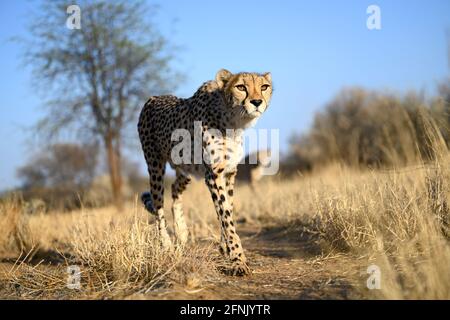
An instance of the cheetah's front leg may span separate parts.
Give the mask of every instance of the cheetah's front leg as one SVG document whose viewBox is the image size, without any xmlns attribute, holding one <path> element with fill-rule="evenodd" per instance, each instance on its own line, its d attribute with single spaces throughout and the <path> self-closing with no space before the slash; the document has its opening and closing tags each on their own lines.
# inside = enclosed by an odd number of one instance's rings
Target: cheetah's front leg
<svg viewBox="0 0 450 320">
<path fill-rule="evenodd" d="M 232 186 L 227 185 L 227 177 L 225 173 L 221 172 L 215 172 L 208 170 L 205 176 L 205 180 L 210 192 L 215 205 L 221 226 L 221 230 L 225 241 L 226 253 L 229 257 L 233 265 L 232 270 L 232 275 L 246 275 L 251 273 L 250 269 L 247 264 L 245 255 L 242 247 L 240 238 L 236 232 L 236 231 L 233 219 L 233 208 L 231 200 L 232 191 Z"/>
</svg>

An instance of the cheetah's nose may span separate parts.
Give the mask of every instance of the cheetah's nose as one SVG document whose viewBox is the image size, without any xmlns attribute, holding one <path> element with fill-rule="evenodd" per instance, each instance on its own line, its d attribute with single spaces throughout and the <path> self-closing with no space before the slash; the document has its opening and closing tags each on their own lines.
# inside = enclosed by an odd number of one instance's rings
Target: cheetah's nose
<svg viewBox="0 0 450 320">
<path fill-rule="evenodd" d="M 261 105 L 262 101 L 261 99 L 256 99 L 258 100 L 251 100 L 250 103 L 254 105 L 255 107 L 259 107 L 257 106 Z"/>
</svg>

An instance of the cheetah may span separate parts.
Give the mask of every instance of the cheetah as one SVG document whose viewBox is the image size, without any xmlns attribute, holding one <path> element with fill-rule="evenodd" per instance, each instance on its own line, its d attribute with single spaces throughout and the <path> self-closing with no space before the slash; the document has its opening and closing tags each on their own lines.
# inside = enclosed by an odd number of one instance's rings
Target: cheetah
<svg viewBox="0 0 450 320">
<path fill-rule="evenodd" d="M 184 246 L 188 237 L 188 229 L 183 215 L 182 202 L 182 194 L 191 180 L 192 176 L 203 177 L 210 192 L 221 228 L 220 252 L 231 262 L 231 274 L 236 275 L 247 275 L 251 273 L 233 219 L 233 195 L 237 166 L 242 155 L 243 137 L 243 130 L 254 125 L 268 107 L 272 94 L 272 80 L 270 72 L 262 74 L 244 72 L 233 74 L 229 70 L 222 69 L 217 72 L 214 80 L 204 82 L 192 97 L 184 99 L 171 95 L 153 96 L 146 102 L 139 116 L 138 131 L 141 144 L 148 169 L 150 190 L 141 194 L 141 199 L 147 211 L 156 216 L 156 223 L 161 246 L 167 249 L 172 248 L 172 243 L 168 233 L 163 209 L 164 177 L 167 162 L 175 171 L 175 180 L 172 186 L 172 210 L 176 245 Z M 186 148 L 180 148 L 180 139 L 174 138 L 174 132 L 187 132 L 194 137 L 194 143 L 181 144 Z M 195 143 L 195 134 L 201 136 L 200 143 Z M 201 150 L 200 159 L 195 153 L 199 146 Z M 179 161 L 180 156 L 183 161 Z"/>
</svg>

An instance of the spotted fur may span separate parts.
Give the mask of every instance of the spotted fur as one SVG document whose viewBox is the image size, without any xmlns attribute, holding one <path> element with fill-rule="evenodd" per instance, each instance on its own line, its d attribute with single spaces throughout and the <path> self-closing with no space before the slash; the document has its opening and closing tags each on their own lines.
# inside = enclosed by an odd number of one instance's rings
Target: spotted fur
<svg viewBox="0 0 450 320">
<path fill-rule="evenodd" d="M 272 94 L 271 74 L 243 73 L 233 74 L 223 69 L 216 74 L 215 80 L 205 82 L 191 98 L 183 99 L 171 95 L 151 97 L 145 104 L 139 117 L 138 130 L 143 151 L 147 163 L 150 183 L 150 191 L 143 194 L 141 198 L 147 210 L 156 216 L 161 244 L 166 248 L 170 248 L 172 244 L 168 234 L 163 210 L 164 178 L 165 164 L 169 163 L 176 171 L 176 178 L 172 188 L 174 227 L 177 242 L 182 245 L 186 242 L 188 234 L 182 208 L 182 194 L 189 182 L 191 174 L 203 176 L 211 194 L 221 229 L 220 251 L 232 262 L 232 274 L 237 275 L 249 274 L 250 270 L 233 220 L 233 199 L 236 168 L 242 154 L 242 139 L 243 129 L 251 127 L 267 108 Z M 201 163 L 175 163 L 172 158 L 172 152 L 179 142 L 171 138 L 175 129 L 186 129 L 193 137 L 196 129 L 194 122 L 201 121 L 199 129 L 203 135 L 201 142 L 203 157 Z M 190 152 L 191 159 L 193 160 L 195 146 L 192 142 Z M 234 129 L 233 135 L 226 129 Z"/>
</svg>

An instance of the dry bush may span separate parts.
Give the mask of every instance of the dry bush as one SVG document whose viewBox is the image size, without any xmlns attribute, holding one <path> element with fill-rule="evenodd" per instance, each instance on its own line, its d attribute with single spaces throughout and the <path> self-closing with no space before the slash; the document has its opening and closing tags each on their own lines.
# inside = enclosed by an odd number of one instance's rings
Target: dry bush
<svg viewBox="0 0 450 320">
<path fill-rule="evenodd" d="M 447 94 L 443 90 L 440 97 L 427 101 L 417 93 L 411 93 L 403 97 L 391 94 L 369 91 L 359 88 L 350 88 L 342 91 L 326 106 L 324 110 L 316 114 L 312 127 L 304 136 L 293 137 L 291 143 L 291 149 L 282 166 L 291 173 L 296 168 L 300 170 L 325 165 L 333 162 L 337 162 L 356 167 L 397 167 L 419 163 L 423 160 L 434 159 L 434 152 L 429 140 L 429 125 L 435 127 L 447 146 L 450 146 L 450 104 Z"/>
<path fill-rule="evenodd" d="M 95 145 L 85 145 L 65 143 L 57 143 L 45 147 L 34 154 L 24 166 L 20 167 L 17 171 L 17 175 L 22 183 L 21 191 L 25 200 L 30 201 L 35 199 L 39 199 L 45 203 L 47 208 L 61 211 L 75 209 L 80 207 L 81 201 L 91 186 L 97 165 L 97 149 Z"/>
</svg>

